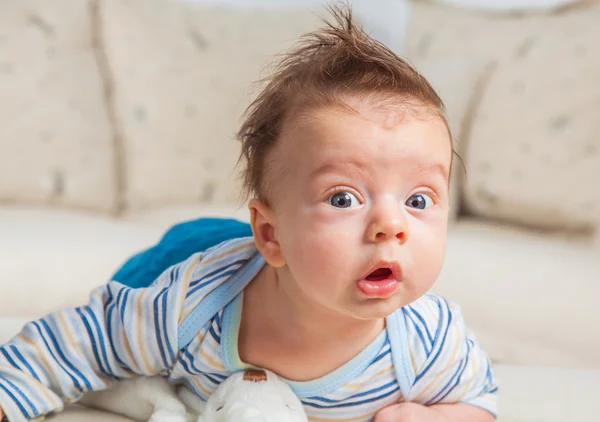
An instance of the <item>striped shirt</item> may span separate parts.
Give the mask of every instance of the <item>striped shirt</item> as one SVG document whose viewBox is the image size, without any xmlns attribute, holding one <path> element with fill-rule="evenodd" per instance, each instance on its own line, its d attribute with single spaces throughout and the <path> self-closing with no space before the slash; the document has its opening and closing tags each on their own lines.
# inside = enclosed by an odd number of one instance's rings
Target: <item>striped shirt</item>
<svg viewBox="0 0 600 422">
<path fill-rule="evenodd" d="M 21 422 L 63 408 L 64 404 L 78 400 L 85 391 L 105 389 L 118 379 L 141 375 L 164 375 L 174 382 L 185 382 L 200 398 L 207 399 L 229 374 L 249 367 L 239 358 L 237 337 L 240 325 L 243 291 L 230 303 L 223 306 L 183 349 L 178 350 L 178 327 L 197 306 L 203 306 L 208 294 L 239 271 L 257 252 L 251 237 L 226 242 L 168 269 L 149 288 L 133 289 L 116 282 L 110 282 L 94 290 L 87 305 L 54 313 L 40 320 L 28 323 L 16 337 L 0 348 L 0 405 L 11 422 Z M 302 401 L 311 421 L 371 421 L 378 410 L 393 403 L 408 401 L 426 404 L 465 402 L 496 414 L 496 383 L 489 360 L 465 326 L 457 307 L 434 295 L 428 294 L 387 318 L 386 329 L 353 359 L 324 377 L 306 382 L 287 381 Z"/>
</svg>

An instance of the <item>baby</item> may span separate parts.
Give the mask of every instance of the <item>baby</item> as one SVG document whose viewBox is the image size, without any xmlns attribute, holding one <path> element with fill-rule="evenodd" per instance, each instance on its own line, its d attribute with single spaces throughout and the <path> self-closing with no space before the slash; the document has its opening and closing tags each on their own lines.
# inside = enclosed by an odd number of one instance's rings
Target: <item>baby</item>
<svg viewBox="0 0 600 422">
<path fill-rule="evenodd" d="M 452 140 L 439 96 L 413 67 L 364 33 L 353 21 L 349 9 L 337 8 L 333 23 L 307 36 L 281 60 L 275 72 L 250 108 L 239 132 L 253 236 L 224 242 L 166 270 L 149 288 L 133 289 L 113 281 L 94 290 L 87 305 L 58 312 L 26 325 L 20 334 L 0 348 L 0 406 L 11 422 L 20 422 L 61 409 L 88 391 L 107 389 L 116 379 L 159 375 L 186 386 L 205 401 L 230 374 L 256 367 L 269 369 L 281 377 L 301 400 L 310 421 L 488 422 L 495 419 L 497 387 L 489 359 L 465 326 L 459 308 L 428 292 L 442 268 L 446 239 Z"/>
</svg>

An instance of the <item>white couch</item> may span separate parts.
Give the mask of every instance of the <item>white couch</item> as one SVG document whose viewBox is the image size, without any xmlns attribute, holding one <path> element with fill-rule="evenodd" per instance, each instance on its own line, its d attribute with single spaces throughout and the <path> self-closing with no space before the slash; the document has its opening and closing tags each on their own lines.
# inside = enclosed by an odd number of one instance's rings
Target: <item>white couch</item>
<svg viewBox="0 0 600 422">
<path fill-rule="evenodd" d="M 0 3 L 0 214 L 0 342 L 8 340 L 27 321 L 59 308 L 84 303 L 91 288 L 105 281 L 127 256 L 155 242 L 172 223 L 203 215 L 247 217 L 245 207 L 236 205 L 238 185 L 233 173 L 238 147 L 232 136 L 250 95 L 250 82 L 258 78 L 267 58 L 319 23 L 313 12 L 281 10 L 236 10 L 159 0 L 56 0 L 52 1 L 20 0 Z M 600 296 L 600 244 L 597 233 L 600 222 L 600 37 L 600 6 L 595 2 L 558 13 L 494 16 L 421 2 L 413 5 L 406 55 L 427 75 L 442 94 L 467 172 L 455 171 L 453 185 L 453 212 L 446 265 L 435 290 L 461 304 L 468 322 L 495 362 L 501 389 L 501 422 L 598 421 L 600 386 L 600 315 L 596 298 Z M 118 421 L 124 418 L 73 406 L 48 420 Z"/>
</svg>

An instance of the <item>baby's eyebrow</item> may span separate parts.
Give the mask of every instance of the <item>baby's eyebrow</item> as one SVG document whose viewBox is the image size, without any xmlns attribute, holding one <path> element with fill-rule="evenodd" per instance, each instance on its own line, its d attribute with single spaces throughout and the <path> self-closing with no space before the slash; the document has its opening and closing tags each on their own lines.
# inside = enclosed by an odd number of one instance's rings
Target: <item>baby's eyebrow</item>
<svg viewBox="0 0 600 422">
<path fill-rule="evenodd" d="M 446 182 L 449 180 L 449 171 L 448 167 L 444 163 L 438 162 L 432 162 L 434 163 L 429 163 L 419 166 L 422 173 L 436 173 L 442 176 Z"/>
<path fill-rule="evenodd" d="M 328 162 L 324 163 L 311 172 L 309 176 L 312 179 L 317 177 L 323 174 L 330 173 L 338 171 L 357 171 L 362 172 L 363 170 L 361 164 L 356 162 L 350 161 L 343 161 L 335 163 Z"/>
</svg>

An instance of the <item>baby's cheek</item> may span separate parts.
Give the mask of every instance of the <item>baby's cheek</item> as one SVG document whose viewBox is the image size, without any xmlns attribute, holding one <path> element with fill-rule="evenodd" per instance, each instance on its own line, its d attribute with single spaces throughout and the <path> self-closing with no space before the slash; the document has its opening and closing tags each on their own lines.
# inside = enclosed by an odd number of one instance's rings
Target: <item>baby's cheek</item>
<svg viewBox="0 0 600 422">
<path fill-rule="evenodd" d="M 422 278 L 424 283 L 433 284 L 438 277 L 444 263 L 445 245 L 445 238 L 438 236 L 431 236 L 426 239 L 421 239 L 419 246 L 414 252 L 415 261 L 414 262 L 415 269 L 420 273 L 420 278 Z"/>
</svg>

